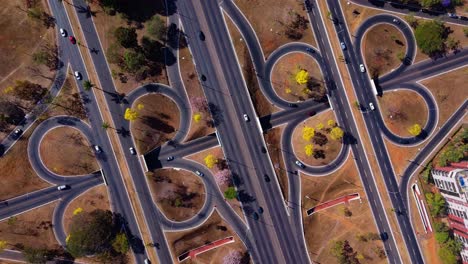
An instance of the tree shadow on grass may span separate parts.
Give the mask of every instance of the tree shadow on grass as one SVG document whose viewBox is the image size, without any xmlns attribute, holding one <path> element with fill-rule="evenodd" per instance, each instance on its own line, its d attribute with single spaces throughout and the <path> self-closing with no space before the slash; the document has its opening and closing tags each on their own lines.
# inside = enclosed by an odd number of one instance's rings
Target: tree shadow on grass
<svg viewBox="0 0 468 264">
<path fill-rule="evenodd" d="M 144 124 L 150 127 L 155 130 L 160 131 L 164 133 L 171 133 L 175 132 L 175 128 L 167 123 L 167 122 L 157 117 L 151 116 L 144 116 L 141 118 L 143 123 Z"/>
</svg>

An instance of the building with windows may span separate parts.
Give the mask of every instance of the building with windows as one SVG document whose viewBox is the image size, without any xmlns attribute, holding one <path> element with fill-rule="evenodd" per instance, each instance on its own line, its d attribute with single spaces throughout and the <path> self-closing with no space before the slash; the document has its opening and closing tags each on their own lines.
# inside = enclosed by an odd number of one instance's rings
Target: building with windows
<svg viewBox="0 0 468 264">
<path fill-rule="evenodd" d="M 433 169 L 431 173 L 435 183 L 446 201 L 448 209 L 448 217 L 449 227 L 453 230 L 454 236 L 464 243 L 464 248 L 461 253 L 461 256 L 464 264 L 468 264 L 468 161 L 463 161 L 465 162 L 452 163 L 447 167 L 438 167 Z"/>
</svg>

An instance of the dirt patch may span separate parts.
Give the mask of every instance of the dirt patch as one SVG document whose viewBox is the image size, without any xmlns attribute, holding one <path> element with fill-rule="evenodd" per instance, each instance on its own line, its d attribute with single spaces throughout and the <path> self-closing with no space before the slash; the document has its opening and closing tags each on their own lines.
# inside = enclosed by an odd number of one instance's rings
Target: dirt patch
<svg viewBox="0 0 468 264">
<path fill-rule="evenodd" d="M 404 137 L 412 137 L 408 130 L 413 124 L 419 124 L 423 129 L 428 119 L 428 110 L 424 99 L 417 93 L 410 90 L 404 90 L 385 92 L 382 97 L 377 97 L 382 115 L 386 126 L 395 134 Z"/>
<path fill-rule="evenodd" d="M 332 126 L 328 125 L 328 120 L 335 120 L 334 117 L 333 111 L 327 111 L 325 112 L 307 119 L 301 124 L 298 125 L 294 130 L 292 137 L 293 150 L 296 156 L 307 165 L 314 166 L 320 166 L 327 165 L 337 157 L 342 148 L 342 144 L 341 140 L 332 140 L 330 134 L 330 130 Z M 303 137 L 303 130 L 306 126 L 315 129 L 315 135 L 310 141 L 306 141 Z M 313 154 L 307 157 L 305 149 L 306 145 L 313 145 Z M 324 125 L 321 129 L 319 124 Z"/>
<path fill-rule="evenodd" d="M 371 76 L 381 76 L 396 68 L 400 65 L 406 54 L 406 40 L 401 32 L 394 26 L 386 24 L 378 24 L 366 32 L 363 40 L 362 51 Z"/>
<path fill-rule="evenodd" d="M 359 235 L 376 234 L 378 233 L 370 208 L 359 178 L 358 172 L 352 159 L 348 159 L 342 168 L 328 176 L 324 177 L 312 177 L 301 174 L 302 197 L 303 203 L 303 222 L 305 233 L 305 237 L 312 261 L 320 263 L 336 263 L 337 259 L 330 253 L 330 249 L 333 245 L 334 241 L 348 240 L 353 249 L 359 254 L 363 256 L 361 263 L 386 263 L 388 260 L 379 258 L 375 252 L 375 248 L 383 246 L 382 242 L 378 240 L 361 241 L 358 237 Z M 352 201 L 347 205 L 338 205 L 316 213 L 307 217 L 306 210 L 320 203 L 354 193 L 360 193 L 362 203 L 358 200 Z M 351 216 L 345 216 L 345 210 L 350 212 Z"/>
<path fill-rule="evenodd" d="M 276 63 L 273 69 L 271 81 L 275 91 L 280 97 L 288 101 L 294 102 L 299 101 L 303 101 L 309 98 L 319 101 L 326 100 L 326 89 L 324 85 L 323 77 L 318 63 L 311 57 L 303 53 L 295 52 L 296 53 L 291 53 L 284 56 Z M 305 81 L 308 81 L 305 83 L 298 83 L 297 78 L 301 71 L 306 71 L 308 76 Z"/>
<path fill-rule="evenodd" d="M 201 164 L 206 165 L 204 158 L 211 154 L 215 157 L 220 161 L 224 161 L 224 155 L 220 146 L 219 146 L 204 150 L 186 157 L 188 159 L 192 160 Z M 240 219 L 244 220 L 244 217 L 242 209 L 240 203 L 237 199 L 226 199 L 226 202 L 230 205 L 240 218 Z M 215 165 L 214 167 L 209 169 L 212 173 L 213 175 L 219 172 L 221 170 Z M 223 184 L 225 185 L 218 186 L 222 194 L 227 190 L 228 186 L 229 185 Z"/>
<path fill-rule="evenodd" d="M 267 131 L 264 135 L 265 140 L 267 147 L 273 166 L 275 170 L 275 174 L 278 178 L 278 180 L 284 199 L 287 200 L 289 189 L 287 171 L 284 164 L 283 153 L 281 149 L 281 138 L 285 125 L 273 128 Z"/>
<path fill-rule="evenodd" d="M 236 234 L 231 228 L 220 216 L 216 210 L 215 210 L 205 223 L 197 228 L 185 231 L 172 233 L 166 232 L 165 235 L 173 255 L 177 258 L 181 254 L 187 251 L 204 245 L 209 242 L 211 242 L 231 236 L 233 236 L 235 242 L 213 249 L 205 253 L 198 255 L 195 261 L 190 260 L 186 263 L 222 263 L 223 257 L 231 251 L 239 251 L 243 254 L 246 254 L 245 246 Z"/>
<path fill-rule="evenodd" d="M 56 202 L 51 203 L 16 216 L 10 218 L 0 222 L 0 237 L 8 243 L 7 248 L 11 249 L 20 248 L 21 245 L 30 247 L 39 248 L 55 249 L 59 247 L 54 235 L 52 227 L 53 227 L 52 220 L 53 212 L 56 205 Z"/>
<path fill-rule="evenodd" d="M 187 93 L 189 100 L 193 101 L 193 98 L 206 98 L 200 84 L 193 61 L 193 59 L 188 48 L 184 48 L 179 51 L 179 58 L 181 77 L 184 83 L 185 89 Z M 209 134 L 214 133 L 215 128 L 207 126 L 206 120 L 209 120 L 211 118 L 208 111 L 204 111 L 201 113 L 203 120 L 198 122 L 194 121 L 192 116 L 190 129 L 185 141 L 188 141 L 202 137 Z M 192 104 L 192 113 L 194 114 L 198 113 L 198 109 L 196 109 Z"/>
<path fill-rule="evenodd" d="M 233 44 L 238 60 L 242 69 L 242 73 L 245 79 L 248 90 L 255 109 L 258 116 L 261 117 L 281 110 L 273 104 L 264 96 L 262 91 L 261 91 L 248 49 L 240 33 L 237 28 L 229 17 L 225 16 L 228 29 L 231 36 L 231 40 Z"/>
<path fill-rule="evenodd" d="M 168 219 L 176 221 L 183 221 L 191 218 L 197 214 L 203 206 L 206 197 L 205 190 L 203 183 L 195 173 L 186 170 L 166 169 L 159 169 L 150 174 L 148 180 L 151 189 L 153 198 L 155 202 Z"/>
<path fill-rule="evenodd" d="M 468 81 L 468 67 L 464 67 L 429 79 L 427 79 L 420 82 L 425 86 L 431 91 L 434 96 L 438 106 L 439 114 L 439 126 L 445 123 L 447 120 L 453 113 L 466 99 L 466 84 Z M 450 89 L 446 88 L 450 87 Z"/>
<path fill-rule="evenodd" d="M 33 125 L 30 129 L 23 134 L 21 138 L 0 160 L 0 169 L 3 173 L 3 175 L 0 179 L 0 200 L 12 198 L 16 196 L 41 189 L 50 186 L 50 184 L 44 181 L 35 173 L 30 164 L 27 152 L 28 142 L 30 135 L 37 125 Z"/>
<path fill-rule="evenodd" d="M 79 207 L 85 212 L 89 212 L 98 209 L 106 210 L 110 210 L 109 199 L 107 189 L 105 185 L 99 185 L 90 189 L 73 200 L 66 208 L 63 220 L 64 224 L 65 232 L 68 233 L 71 221 L 75 210 L 77 214 L 80 210 Z"/>
<path fill-rule="evenodd" d="M 302 1 L 286 0 L 273 4 L 269 1 L 265 0 L 237 0 L 235 2 L 252 26 L 257 35 L 261 46 L 266 57 L 276 49 L 284 44 L 295 41 L 301 41 L 316 46 L 316 41 L 307 21 L 307 28 L 303 32 L 303 36 L 298 39 L 290 39 L 286 36 L 285 31 L 287 27 L 295 18 L 295 13 L 307 19 L 307 15 Z"/>
<path fill-rule="evenodd" d="M 104 52 L 109 61 L 108 50 L 111 45 L 116 45 L 116 48 L 120 54 L 123 54 L 123 50 L 116 41 L 114 34 L 115 29 L 119 27 L 135 27 L 139 41 L 148 32 L 145 24 L 125 19 L 125 15 L 118 14 L 111 16 L 105 13 L 98 4 L 98 1 L 90 1 L 91 10 L 96 11 L 93 20 L 97 32 Z M 166 71 L 164 65 L 161 68 L 161 72 L 153 76 L 149 76 L 143 80 L 138 81 L 129 74 L 123 72 L 117 64 L 113 63 L 108 63 L 114 80 L 117 92 L 129 94 L 134 89 L 146 83 L 159 83 L 168 84 Z M 154 3 L 150 1 L 146 1 L 146 7 L 155 7 Z M 158 15 L 164 22 L 166 22 L 166 17 Z M 139 1 L 140 6 L 144 1 Z M 135 9 L 134 12 L 140 12 Z"/>
<path fill-rule="evenodd" d="M 137 109 L 139 104 L 143 106 L 142 110 L 138 110 L 138 120 L 132 121 L 131 130 L 139 153 L 143 154 L 161 145 L 174 136 L 179 127 L 180 121 L 180 117 L 179 110 L 175 102 L 163 95 L 159 94 L 149 94 L 137 99 L 132 107 Z"/>
<path fill-rule="evenodd" d="M 68 176 L 88 174 L 100 170 L 90 144 L 80 131 L 71 127 L 59 127 L 53 129 L 46 133 L 40 145 L 40 152 L 41 158 L 46 167 L 53 172 L 62 175 Z"/>
</svg>

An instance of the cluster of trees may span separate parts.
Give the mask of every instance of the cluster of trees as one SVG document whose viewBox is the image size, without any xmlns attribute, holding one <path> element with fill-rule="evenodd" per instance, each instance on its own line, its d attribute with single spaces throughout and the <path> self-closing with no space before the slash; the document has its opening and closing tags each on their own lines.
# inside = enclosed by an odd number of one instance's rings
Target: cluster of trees
<svg viewBox="0 0 468 264">
<path fill-rule="evenodd" d="M 162 43 L 164 37 L 166 33 L 166 27 L 164 21 L 156 15 L 148 22 L 148 32 L 151 36 L 143 36 L 139 43 L 136 28 L 132 27 L 119 27 L 115 29 L 114 34 L 116 43 L 111 44 L 107 51 L 107 55 L 110 62 L 118 65 L 121 70 L 135 77 L 138 82 L 149 76 L 154 76 L 159 74 L 167 61 L 165 59 L 165 47 Z"/>
<path fill-rule="evenodd" d="M 441 259 L 444 264 L 454 264 L 458 263 L 460 251 L 462 248 L 462 243 L 454 238 L 446 224 L 443 222 L 434 222 L 435 237 L 440 246 L 438 253 Z"/>
<path fill-rule="evenodd" d="M 323 146 L 328 143 L 328 139 L 326 135 L 316 130 L 319 130 L 329 134 L 331 139 L 336 140 L 340 140 L 344 135 L 344 131 L 340 127 L 336 126 L 336 122 L 333 120 L 328 120 L 327 127 L 326 129 L 322 122 L 317 125 L 315 130 L 313 127 L 305 126 L 302 130 L 302 138 L 305 142 L 309 142 L 312 140 L 313 143 L 320 146 Z M 313 155 L 315 159 L 325 158 L 325 154 L 324 150 L 320 149 L 318 150 L 314 150 L 314 144 L 305 144 L 304 149 L 305 154 L 309 157 Z"/>
<path fill-rule="evenodd" d="M 47 28 L 49 28 L 54 27 L 55 23 L 55 18 L 46 12 L 45 12 L 38 7 L 32 7 L 27 9 L 27 14 L 29 18 L 42 22 L 43 25 Z"/>
<path fill-rule="evenodd" d="M 353 250 L 355 249 L 352 248 L 347 240 L 343 240 L 345 241 L 335 241 L 331 249 L 331 254 L 337 258 L 339 264 L 359 264 L 360 262 L 358 258 L 358 253 Z"/>
<path fill-rule="evenodd" d="M 438 217 L 445 216 L 446 214 L 446 202 L 443 196 L 439 193 L 435 193 L 428 192 L 430 193 L 426 193 L 426 200 L 428 203 L 430 207 L 430 212 L 432 217 Z"/>
<path fill-rule="evenodd" d="M 450 1 L 444 0 L 418 0 L 419 4 L 424 8 L 449 8 L 463 4 L 463 0 L 448 0 Z M 403 1 L 407 2 L 410 0 L 405 0 Z"/>
<path fill-rule="evenodd" d="M 405 18 L 408 23 L 415 29 L 415 38 L 418 46 L 422 52 L 430 56 L 436 56 L 444 53 L 450 50 L 456 51 L 460 49 L 460 41 L 448 35 L 451 33 L 450 28 L 446 27 L 442 21 L 436 20 L 430 20 L 421 22 L 415 18 L 413 14 L 408 14 Z M 468 30 L 465 34 L 468 35 Z"/>
<path fill-rule="evenodd" d="M 70 233 L 67 239 L 67 250 L 73 257 L 77 258 L 89 255 L 95 255 L 103 262 L 116 261 L 124 256 L 128 252 L 130 245 L 126 235 L 120 231 L 121 230 L 123 223 L 122 219 L 110 211 L 97 209 L 90 212 L 82 212 L 73 216 L 70 227 Z"/>
<path fill-rule="evenodd" d="M 440 154 L 438 162 L 439 166 L 445 166 L 452 162 L 458 162 L 461 160 L 466 159 L 466 153 L 468 153 L 468 129 L 462 127 L 461 133 L 456 136 L 452 138 L 450 142 L 441 154 Z"/>
</svg>

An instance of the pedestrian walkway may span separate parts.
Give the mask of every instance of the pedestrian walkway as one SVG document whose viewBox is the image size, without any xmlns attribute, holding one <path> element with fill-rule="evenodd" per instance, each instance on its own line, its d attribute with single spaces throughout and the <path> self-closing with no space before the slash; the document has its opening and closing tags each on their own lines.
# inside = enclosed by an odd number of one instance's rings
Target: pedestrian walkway
<svg viewBox="0 0 468 264">
<path fill-rule="evenodd" d="M 193 249 L 181 254 L 178 258 L 179 262 L 181 262 L 188 259 L 195 259 L 197 255 L 201 254 L 210 250 L 226 244 L 233 243 L 235 239 L 231 236 L 226 238 L 218 240 L 215 241 L 200 247 Z"/>
<path fill-rule="evenodd" d="M 359 193 L 356 193 L 348 195 L 339 198 L 322 203 L 318 205 L 307 210 L 307 216 L 309 216 L 315 213 L 320 211 L 343 203 L 348 204 L 350 201 L 360 199 L 360 197 Z"/>
</svg>

